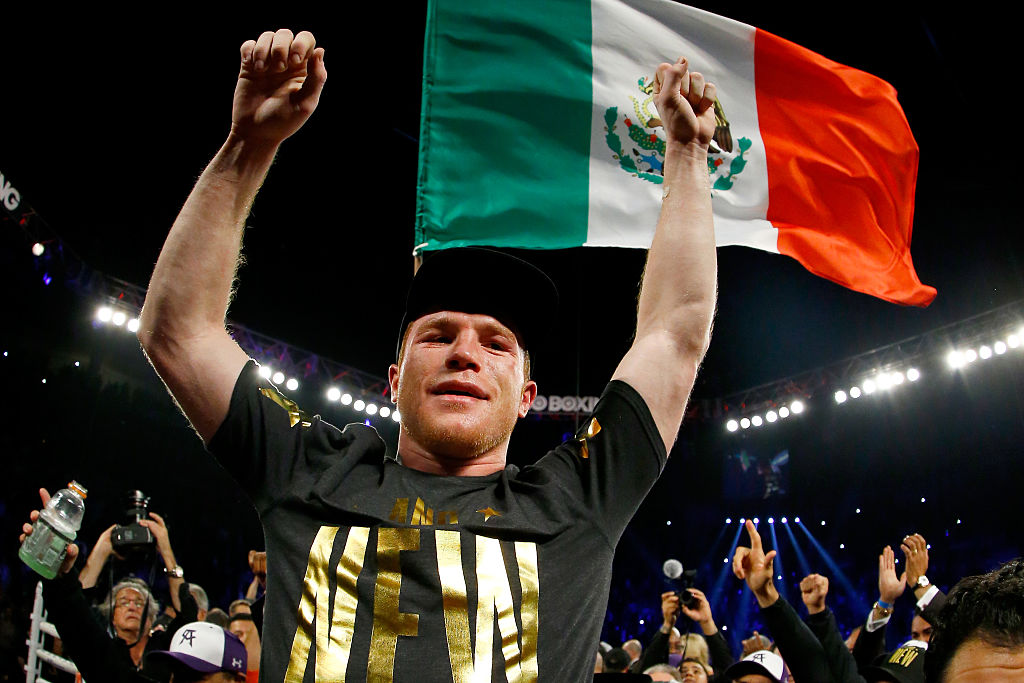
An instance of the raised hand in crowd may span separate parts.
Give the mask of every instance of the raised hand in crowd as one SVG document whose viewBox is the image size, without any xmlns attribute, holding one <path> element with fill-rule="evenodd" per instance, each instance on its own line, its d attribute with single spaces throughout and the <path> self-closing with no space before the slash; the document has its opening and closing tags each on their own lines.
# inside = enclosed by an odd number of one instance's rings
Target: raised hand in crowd
<svg viewBox="0 0 1024 683">
<path fill-rule="evenodd" d="M 929 565 L 929 553 L 926 540 L 920 534 L 916 533 L 904 537 L 901 547 L 905 557 L 907 567 L 905 572 L 906 583 L 914 592 L 916 598 L 920 599 L 929 586 L 927 582 L 922 586 L 921 577 L 925 576 Z"/>
<path fill-rule="evenodd" d="M 76 544 L 72 543 L 68 545 L 65 557 L 58 571 L 58 575 L 63 575 L 70 571 L 78 557 L 79 553 L 79 549 Z M 38 519 L 40 514 L 40 510 L 32 510 L 29 515 L 29 522 L 23 524 L 22 532 L 19 536 L 19 543 L 23 543 L 27 537 L 33 532 L 33 525 Z M 43 509 L 49 502 L 51 497 L 46 488 L 40 488 L 38 491 L 41 499 Z"/>
<path fill-rule="evenodd" d="M 246 598 L 251 601 L 256 599 L 260 589 L 265 590 L 266 584 L 266 552 L 253 550 L 250 550 L 248 556 L 248 562 L 250 569 L 253 573 L 254 577 L 246 592 Z"/>
<path fill-rule="evenodd" d="M 179 598 L 179 588 L 184 581 L 183 573 L 177 563 L 170 543 L 168 531 L 164 519 L 156 513 L 148 512 L 150 519 L 146 520 L 140 520 L 139 524 L 149 529 L 153 536 L 156 543 L 157 550 L 163 561 L 168 578 L 168 584 L 173 606 L 176 611 L 181 609 Z"/>
<path fill-rule="evenodd" d="M 83 588 L 91 588 L 95 586 L 103 569 L 111 555 L 118 557 L 112 548 L 111 536 L 112 532 L 117 525 L 115 523 L 103 531 L 96 540 L 79 575 L 79 580 Z"/>
<path fill-rule="evenodd" d="M 675 626 L 677 615 L 679 611 L 679 598 L 675 591 L 668 591 L 661 594 L 661 609 L 663 616 L 663 625 L 661 631 L 667 633 Z"/>
<path fill-rule="evenodd" d="M 693 603 L 690 607 L 680 602 L 678 607 L 682 613 L 700 626 L 703 634 L 706 636 L 714 635 L 718 630 L 714 620 L 709 602 L 703 592 L 694 588 L 689 588 L 688 591 L 693 597 Z"/>
<path fill-rule="evenodd" d="M 879 595 L 877 606 L 883 609 L 890 609 L 895 602 L 904 592 L 907 584 L 907 571 L 897 578 L 894 552 L 890 546 L 886 546 L 879 557 L 878 581 Z"/>
<path fill-rule="evenodd" d="M 750 547 L 737 546 L 732 565 L 735 576 L 746 581 L 761 607 L 768 607 L 779 599 L 779 594 L 773 583 L 774 568 L 773 561 L 777 553 L 774 549 L 765 554 L 763 549 L 761 537 L 752 521 L 748 519 L 745 524 L 751 543 Z"/>
<path fill-rule="evenodd" d="M 829 587 L 829 583 L 828 578 L 818 574 L 812 573 L 802 579 L 800 583 L 801 598 L 807 609 L 810 616 L 824 611 L 826 607 L 825 600 Z"/>
</svg>

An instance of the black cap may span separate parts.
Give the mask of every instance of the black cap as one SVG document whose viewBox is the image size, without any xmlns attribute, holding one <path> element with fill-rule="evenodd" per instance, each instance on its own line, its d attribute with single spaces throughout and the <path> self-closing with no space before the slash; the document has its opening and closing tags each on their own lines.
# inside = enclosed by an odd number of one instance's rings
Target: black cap
<svg viewBox="0 0 1024 683">
<path fill-rule="evenodd" d="M 527 349 L 550 329 L 554 321 L 558 300 L 558 292 L 553 282 L 543 271 L 522 259 L 491 249 L 476 247 L 459 247 L 439 251 L 424 259 L 411 284 L 396 346 L 396 357 L 408 325 L 422 316 L 439 311 L 450 311 L 490 315 L 518 333 Z"/>
<path fill-rule="evenodd" d="M 900 683 L 924 683 L 925 678 L 924 669 L 924 662 L 928 644 L 920 641 L 908 641 L 895 651 L 879 656 L 863 673 L 864 678 L 869 682 L 894 680 Z"/>
</svg>

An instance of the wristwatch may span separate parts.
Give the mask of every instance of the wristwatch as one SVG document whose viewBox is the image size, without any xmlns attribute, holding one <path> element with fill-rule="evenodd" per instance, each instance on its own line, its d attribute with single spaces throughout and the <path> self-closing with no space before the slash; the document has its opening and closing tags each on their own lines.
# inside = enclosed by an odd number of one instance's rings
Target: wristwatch
<svg viewBox="0 0 1024 683">
<path fill-rule="evenodd" d="M 164 568 L 164 572 L 167 574 L 168 578 L 183 579 L 184 575 L 184 570 L 180 565 L 176 565 L 173 569 Z"/>
<path fill-rule="evenodd" d="M 932 584 L 926 576 L 922 574 L 919 577 L 914 587 L 917 588 L 927 588 Z"/>
</svg>

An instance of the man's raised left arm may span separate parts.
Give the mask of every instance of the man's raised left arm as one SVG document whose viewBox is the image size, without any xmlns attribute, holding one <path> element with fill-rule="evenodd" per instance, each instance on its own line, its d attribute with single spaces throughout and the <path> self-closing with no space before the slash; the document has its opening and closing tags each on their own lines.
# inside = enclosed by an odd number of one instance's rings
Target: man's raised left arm
<svg viewBox="0 0 1024 683">
<path fill-rule="evenodd" d="M 673 64 L 660 64 L 655 75 L 655 100 L 666 134 L 662 209 L 646 265 L 639 301 L 635 340 L 612 377 L 626 382 L 639 392 L 647 404 L 669 452 L 674 442 L 699 366 L 709 343 L 717 290 L 717 263 L 706 152 L 716 126 L 714 114 L 715 86 L 706 82 L 701 74 L 690 71 L 684 57 Z"/>
</svg>

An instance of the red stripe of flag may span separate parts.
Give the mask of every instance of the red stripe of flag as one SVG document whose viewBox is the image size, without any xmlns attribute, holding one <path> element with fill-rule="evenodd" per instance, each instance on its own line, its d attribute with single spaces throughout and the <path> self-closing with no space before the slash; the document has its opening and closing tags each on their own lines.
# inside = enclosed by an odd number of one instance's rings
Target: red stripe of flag
<svg viewBox="0 0 1024 683">
<path fill-rule="evenodd" d="M 755 40 L 755 80 L 759 126 L 766 150 L 769 191 L 768 220 L 779 230 L 778 251 L 793 257 L 813 273 L 855 290 L 897 303 L 927 306 L 937 294 L 934 288 L 921 284 L 911 261 L 910 246 L 919 151 L 892 86 L 877 77 L 837 63 L 758 28 Z"/>
</svg>

